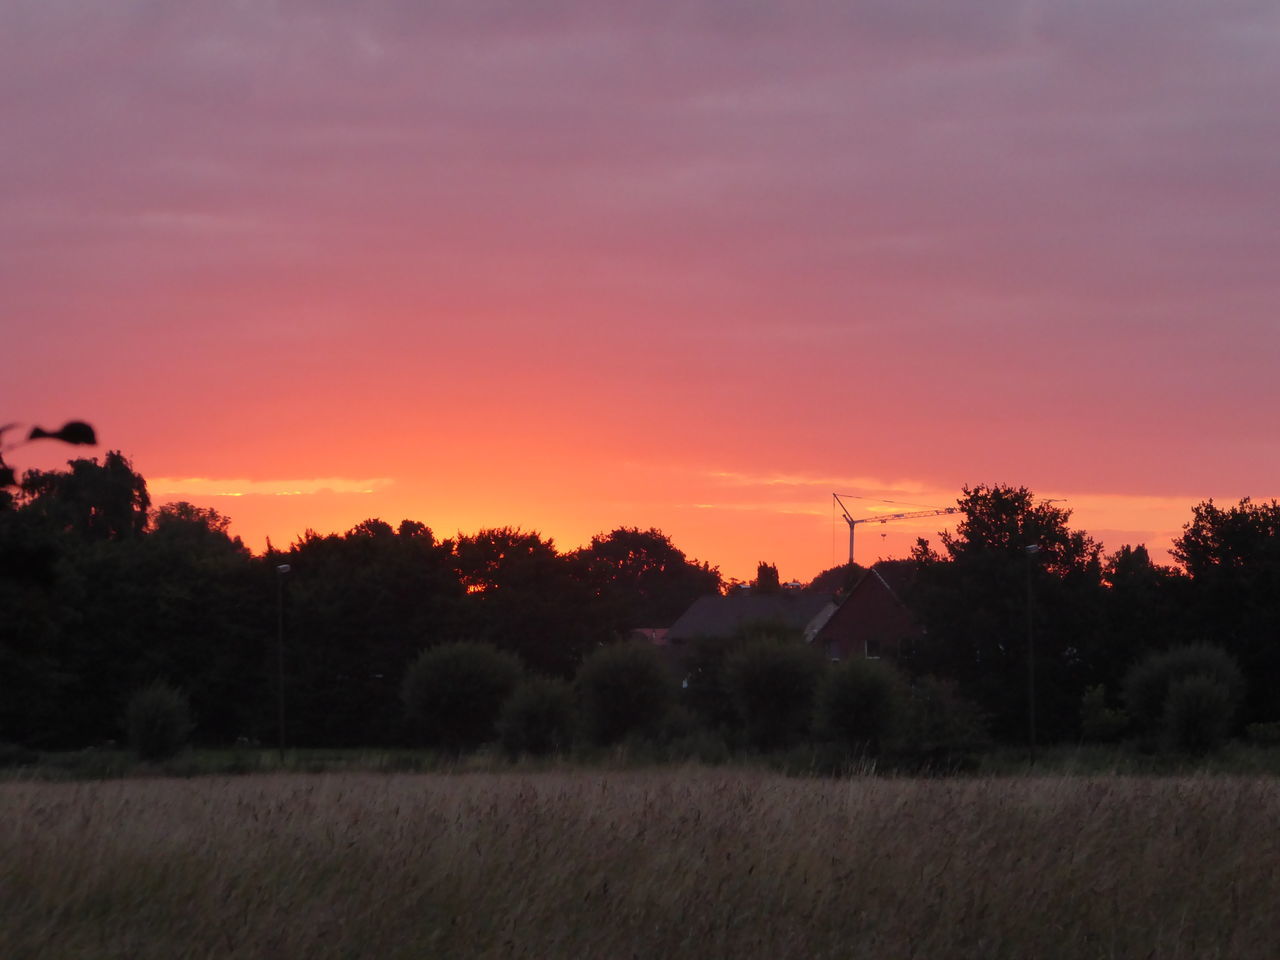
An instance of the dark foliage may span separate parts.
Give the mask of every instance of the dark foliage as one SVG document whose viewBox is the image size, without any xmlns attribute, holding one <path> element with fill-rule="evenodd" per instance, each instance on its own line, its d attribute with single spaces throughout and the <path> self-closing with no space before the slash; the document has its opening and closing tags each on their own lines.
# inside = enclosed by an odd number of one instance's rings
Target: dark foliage
<svg viewBox="0 0 1280 960">
<path fill-rule="evenodd" d="M 774 594 L 782 591 L 779 573 L 776 565 L 760 561 L 757 568 L 757 575 L 750 585 L 751 591 L 756 594 Z"/>
<path fill-rule="evenodd" d="M 397 696 L 409 664 L 424 650 L 465 634 L 464 593 L 454 570 L 449 545 L 438 543 L 429 527 L 406 521 L 396 528 L 378 519 L 368 519 L 341 535 L 320 536 L 310 531 L 287 553 L 274 554 L 262 567 L 262 588 L 274 587 L 274 564 L 286 563 L 292 568 L 284 580 L 286 676 L 290 740 L 305 745 L 354 746 L 398 741 L 403 725 Z"/>
<path fill-rule="evenodd" d="M 989 744 L 990 740 L 986 718 L 979 706 L 961 695 L 952 681 L 930 676 L 915 679 L 912 685 L 900 750 L 905 756 L 914 757 L 932 767 L 948 769 L 967 763 L 970 758 Z"/>
<path fill-rule="evenodd" d="M 518 654 L 530 669 L 552 676 L 571 677 L 586 652 L 615 635 L 601 604 L 589 585 L 578 576 L 570 559 L 556 552 L 553 541 L 542 539 L 537 533 L 506 527 L 483 530 L 473 536 L 461 536 L 452 544 L 454 571 L 466 591 L 466 602 L 461 609 L 461 632 Z"/>
<path fill-rule="evenodd" d="M 908 691 L 903 679 L 895 669 L 881 660 L 853 659 L 842 663 L 827 671 L 818 687 L 815 708 L 815 728 L 820 735 L 852 752 L 875 756 L 891 741 L 901 734 L 907 705 Z"/>
<path fill-rule="evenodd" d="M 425 742 L 456 752 L 474 748 L 494 738 L 500 711 L 521 680 L 522 668 L 517 658 L 486 644 L 457 641 L 422 652 L 410 667 L 403 681 L 402 696 L 408 717 Z"/>
<path fill-rule="evenodd" d="M 1089 646 L 1089 670 L 1091 685 L 1102 683 L 1117 689 L 1129 666 L 1148 652 L 1193 642 L 1195 634 L 1187 616 L 1191 585 L 1188 576 L 1174 568 L 1153 563 L 1145 546 L 1125 546 L 1105 558 L 1103 569 L 1104 594 L 1098 642 Z"/>
<path fill-rule="evenodd" d="M 187 743 L 193 728 L 189 699 L 184 692 L 164 682 L 156 681 L 134 694 L 128 702 L 124 722 L 129 744 L 140 759 L 147 761 L 165 760 L 177 754 Z"/>
<path fill-rule="evenodd" d="M 1220 747 L 1229 734 L 1238 701 L 1226 683 L 1212 676 L 1199 674 L 1176 679 L 1170 685 L 1165 703 L 1163 722 L 1167 742 L 1173 749 L 1194 754 L 1205 754 Z"/>
<path fill-rule="evenodd" d="M 726 683 L 747 741 L 757 749 L 775 749 L 790 746 L 805 736 L 810 730 L 817 688 L 826 664 L 818 652 L 801 642 L 767 639 L 751 642 L 729 658 L 725 666 Z"/>
<path fill-rule="evenodd" d="M 725 673 L 725 665 L 731 656 L 742 649 L 746 641 L 740 636 L 727 637 L 697 637 L 688 644 L 682 660 L 684 671 L 682 700 L 706 728 L 714 730 L 726 731 L 737 725 L 738 715 Z"/>
<path fill-rule="evenodd" d="M 655 737 L 664 714 L 674 698 L 674 680 L 655 647 L 640 642 L 605 646 L 596 650 L 584 660 L 577 674 L 576 683 L 584 724 L 589 737 L 596 745 L 610 745 L 632 736 Z"/>
<path fill-rule="evenodd" d="M 589 545 L 569 557 L 601 608 L 603 619 L 618 635 L 635 627 L 669 627 L 697 598 L 721 590 L 719 571 L 707 564 L 688 559 L 660 530 L 620 527 L 607 534 L 594 537 Z"/>
<path fill-rule="evenodd" d="M 1097 684 L 1086 690 L 1081 702 L 1080 712 L 1081 738 L 1086 741 L 1107 742 L 1119 739 L 1129 726 L 1129 717 L 1124 711 L 1111 707 L 1108 702 L 1106 685 Z"/>
<path fill-rule="evenodd" d="M 1162 730 L 1167 714 L 1170 692 L 1180 681 L 1193 677 L 1209 678 L 1226 690 L 1231 715 L 1244 697 L 1245 682 L 1239 667 L 1231 655 L 1221 648 L 1206 644 L 1174 648 L 1168 651 L 1152 654 L 1132 667 L 1125 679 L 1125 701 L 1127 709 L 1141 731 L 1151 737 L 1157 736 Z"/>
<path fill-rule="evenodd" d="M 953 533 L 942 534 L 943 555 L 921 540 L 912 556 L 921 566 L 911 601 L 927 630 L 910 663 L 913 673 L 949 677 L 991 717 L 997 736 L 1016 740 L 1026 728 L 1027 704 L 1028 610 L 1030 606 L 1036 668 L 1039 724 L 1045 738 L 1057 739 L 1074 734 L 1079 701 L 1087 684 L 1106 680 L 1091 669 L 1098 660 L 1104 597 L 1099 546 L 1085 534 L 1068 528 L 1070 511 L 1036 500 L 1026 488 L 980 486 L 966 489 L 958 502 L 965 516 Z"/>
<path fill-rule="evenodd" d="M 512 757 L 524 754 L 540 756 L 567 750 L 572 744 L 577 718 L 572 688 L 563 680 L 531 676 L 520 685 L 502 707 L 497 724 L 498 739 Z"/>
<path fill-rule="evenodd" d="M 97 459 L 70 461 L 68 472 L 31 470 L 22 479 L 22 497 L 26 508 L 41 517 L 54 528 L 74 533 L 91 540 L 118 540 L 138 536 L 147 528 L 150 500 L 143 477 L 133 471 L 131 464 L 119 451 L 110 451 L 100 465 Z"/>
<path fill-rule="evenodd" d="M 144 480 L 120 452 L 102 458 L 73 460 L 64 471 L 30 471 L 20 481 L 0 462 L 0 738 L 28 751 L 84 747 L 116 737 L 131 694 L 161 676 L 185 692 L 200 723 L 192 735 L 202 744 L 275 740 L 278 615 L 282 614 L 287 743 L 300 746 L 354 746 L 403 743 L 408 733 L 399 699 L 401 684 L 414 658 L 459 636 L 489 643 L 543 675 L 571 678 L 591 652 L 610 647 L 633 627 L 670 624 L 694 599 L 721 586 L 717 570 L 686 557 L 659 531 L 621 527 L 566 555 L 537 533 L 500 527 L 442 542 L 422 523 L 368 520 L 339 535 L 305 534 L 289 548 L 254 557 L 231 532 L 229 517 L 189 503 L 167 503 L 153 510 Z M 1216 670 L 1165 672 L 1134 716 L 1134 726 L 1150 743 L 1171 742 L 1170 687 L 1184 676 L 1216 676 L 1240 710 L 1228 730 L 1268 731 L 1280 717 L 1273 691 L 1280 676 L 1280 503 L 1199 504 L 1174 549 L 1184 570 L 1158 565 L 1143 547 L 1123 547 L 1103 559 L 1092 540 L 1069 527 L 1069 513 L 1021 488 L 976 486 L 960 499 L 965 521 L 935 549 L 922 542 L 915 551 L 916 584 L 900 598 L 928 631 L 896 664 L 913 679 L 911 705 L 892 750 L 948 758 L 983 740 L 983 717 L 1000 740 L 1022 743 L 1026 738 L 1028 598 L 1030 605 L 1040 739 L 1115 738 L 1126 719 L 1105 691 L 1122 691 L 1131 666 L 1149 656 L 1166 656 L 1204 636 L 1237 662 L 1249 684 Z M 777 625 L 756 623 L 733 636 L 637 654 L 658 664 L 652 689 L 662 708 L 641 709 L 646 683 L 630 692 L 624 680 L 598 714 L 592 737 L 602 742 L 628 736 L 768 745 L 807 736 L 807 712 L 767 693 L 806 673 L 757 671 L 760 704 L 748 711 L 728 668 L 749 646 L 780 633 Z M 36 430 L 37 441 L 85 442 L 90 436 L 74 422 L 58 430 Z M 1191 716 L 1214 695 L 1193 683 L 1176 715 Z M 832 593 L 851 573 L 843 565 L 819 576 L 809 588 Z M 764 564 L 756 588 L 774 586 L 773 568 Z M 772 709 L 780 719 L 775 729 L 759 718 Z M 623 721 L 628 708 L 648 719 Z"/>
<path fill-rule="evenodd" d="M 1185 566 L 1189 582 L 1186 599 L 1179 612 L 1185 617 L 1186 636 L 1209 637 L 1233 655 L 1248 678 L 1271 678 L 1271 682 L 1254 682 L 1242 706 L 1246 722 L 1280 721 L 1280 700 L 1274 696 L 1275 679 L 1280 678 L 1280 502 L 1255 503 L 1247 498 L 1224 510 L 1209 500 L 1194 507 L 1193 518 L 1173 545 L 1173 557 Z"/>
<path fill-rule="evenodd" d="M 20 745 L 8 742 L 0 741 L 0 770 L 34 765 L 39 761 L 40 757 L 38 753 Z"/>
<path fill-rule="evenodd" d="M 48 431 L 38 426 L 33 427 L 29 432 L 28 440 L 53 439 L 72 445 L 96 445 L 97 441 L 95 432 L 92 426 L 82 421 L 69 421 L 56 431 Z"/>
<path fill-rule="evenodd" d="M 846 563 L 825 570 L 820 573 L 805 587 L 805 591 L 833 595 L 847 593 L 861 577 L 867 569 L 856 563 Z"/>
</svg>

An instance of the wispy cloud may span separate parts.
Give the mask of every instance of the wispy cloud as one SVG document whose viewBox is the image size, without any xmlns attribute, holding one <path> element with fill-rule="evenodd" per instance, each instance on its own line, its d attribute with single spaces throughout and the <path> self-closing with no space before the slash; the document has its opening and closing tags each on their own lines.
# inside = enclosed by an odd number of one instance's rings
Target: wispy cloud
<svg viewBox="0 0 1280 960">
<path fill-rule="evenodd" d="M 830 492 L 859 491 L 866 493 L 895 492 L 906 494 L 917 494 L 927 492 L 930 488 L 922 482 L 904 479 L 889 481 L 882 478 L 863 476 L 810 475 L 791 473 L 758 473 L 723 470 L 714 470 L 707 473 L 708 477 L 731 485 L 747 487 L 796 487 L 825 489 Z"/>
<path fill-rule="evenodd" d="M 763 502 L 700 502 L 688 505 L 694 509 L 701 510 L 735 511 L 744 512 L 761 512 L 785 515 L 826 516 L 826 511 L 814 508 L 810 505 L 795 503 Z"/>
<path fill-rule="evenodd" d="M 724 495 L 689 505 L 696 510 L 763 513 L 781 515 L 830 516 L 829 498 L 832 491 L 844 495 L 854 516 L 864 518 L 954 505 L 961 491 L 909 478 L 891 481 L 873 477 L 713 470 L 702 475 L 723 489 Z M 1071 512 L 1070 526 L 1097 535 L 1105 534 L 1107 549 L 1115 549 L 1123 543 L 1148 542 L 1163 548 L 1180 534 L 1196 503 L 1211 498 L 1220 503 L 1232 503 L 1238 498 L 1215 490 L 1196 495 L 1149 495 L 1132 493 L 1047 489 L 1034 491 L 1038 501 L 1052 500 Z M 899 533 L 950 526 L 962 517 L 937 516 L 898 521 L 894 527 Z M 796 493 L 814 490 L 813 500 L 798 499 Z"/>
<path fill-rule="evenodd" d="M 200 497 L 285 496 L 300 496 L 328 493 L 351 494 L 373 494 L 391 485 L 393 481 L 389 478 L 376 478 L 362 479 L 335 477 L 269 480 L 252 480 L 239 478 L 176 477 L 158 477 L 148 481 L 148 489 L 153 497 L 195 496 Z"/>
<path fill-rule="evenodd" d="M 146 467 L 157 498 L 202 499 L 235 514 L 246 536 L 348 526 L 364 513 L 414 515 L 438 523 L 526 521 L 565 542 L 620 522 L 668 527 L 684 549 L 742 572 L 766 552 L 798 575 L 816 565 L 817 527 L 839 491 L 857 518 L 953 504 L 963 481 L 1009 480 L 1068 503 L 1074 524 L 1116 544 L 1176 536 L 1202 492 L 1277 493 L 1278 274 L 1280 7 L 1257 0 L 1018 0 L 771 4 L 544 1 L 156 4 L 150 0 L 11 0 L 0 4 L 0 96 L 10 150 L 0 153 L 0 273 L 4 274 L 8 390 L 36 417 L 92 418 L 102 437 Z M 876 547 L 901 553 L 904 534 L 946 525 L 877 523 Z M 115 389 L 118 369 L 146 378 L 146 392 Z M 395 475 L 389 480 L 326 476 L 336 469 Z"/>
</svg>

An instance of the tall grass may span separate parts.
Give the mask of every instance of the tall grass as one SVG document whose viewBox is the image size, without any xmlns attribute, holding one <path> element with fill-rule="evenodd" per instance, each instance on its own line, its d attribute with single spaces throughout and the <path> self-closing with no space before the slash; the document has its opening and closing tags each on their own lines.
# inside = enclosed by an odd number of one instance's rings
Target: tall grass
<svg viewBox="0 0 1280 960">
<path fill-rule="evenodd" d="M 330 774 L 75 783 L 0 783 L 0 958 L 435 958 L 465 957 L 1002 958 L 1274 958 L 1280 950 L 1280 783 L 1266 778 L 1070 778 L 798 780 L 758 772 L 689 769 L 645 772 L 431 775 Z"/>
</svg>

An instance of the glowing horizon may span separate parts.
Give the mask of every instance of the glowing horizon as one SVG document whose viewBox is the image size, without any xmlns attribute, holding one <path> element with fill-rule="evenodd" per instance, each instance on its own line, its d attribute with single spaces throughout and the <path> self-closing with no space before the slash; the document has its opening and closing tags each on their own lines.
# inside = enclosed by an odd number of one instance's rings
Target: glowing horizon
<svg viewBox="0 0 1280 960">
<path fill-rule="evenodd" d="M 332 477 L 285 480 L 158 478 L 148 485 L 155 505 L 180 500 L 213 507 L 231 518 L 230 531 L 259 553 L 269 539 L 278 546 L 296 541 L 307 529 L 323 534 L 344 532 L 363 520 L 377 517 L 395 526 L 403 519 L 425 522 L 442 539 L 491 527 L 511 526 L 539 532 L 565 551 L 586 545 L 591 536 L 622 526 L 656 527 L 671 536 L 673 531 L 659 523 L 639 521 L 611 524 L 584 534 L 580 524 L 566 523 L 564 535 L 553 519 L 549 526 L 521 522 L 519 518 L 481 520 L 471 514 L 469 523 L 411 513 L 393 514 L 365 508 L 408 502 L 407 498 L 368 499 L 377 493 L 391 494 L 395 481 L 387 477 L 367 480 Z M 714 544 L 696 550 L 673 535 L 673 542 L 693 558 L 718 566 L 727 578 L 752 579 L 757 561 L 777 563 L 790 579 L 810 580 L 818 572 L 846 560 L 848 526 L 826 496 L 826 503 L 795 499 L 797 491 L 828 486 L 831 478 L 770 475 L 752 478 L 724 471 L 706 471 L 706 478 L 769 493 L 782 487 L 785 499 L 736 500 L 718 503 L 670 503 L 650 509 L 676 519 L 677 529 L 686 529 L 682 514 L 718 511 L 763 515 L 791 530 L 785 543 L 759 543 L 752 561 L 739 556 L 726 561 L 713 554 Z M 1118 494 L 1077 494 L 1056 490 L 1035 493 L 1038 501 L 1053 500 L 1071 512 L 1071 526 L 1095 537 L 1109 554 L 1123 545 L 1146 545 L 1157 562 L 1169 563 L 1168 548 L 1191 517 L 1193 505 L 1211 499 L 1220 504 L 1235 504 L 1241 497 L 1138 496 Z M 900 480 L 888 483 L 871 478 L 855 478 L 868 493 L 850 495 L 857 498 L 854 516 L 871 521 L 860 525 L 856 542 L 860 564 L 905 555 L 918 536 L 936 542 L 939 531 L 952 529 L 962 517 L 943 514 L 876 523 L 874 517 L 924 509 L 954 507 L 961 491 L 950 494 L 917 482 Z M 307 524 L 289 534 L 287 526 L 271 526 L 272 497 L 319 497 L 333 515 L 355 518 Z M 248 508 L 249 524 L 237 519 L 240 497 L 259 502 Z M 921 497 L 931 503 L 908 502 L 872 494 Z M 828 524 L 830 544 L 816 542 Z"/>
<path fill-rule="evenodd" d="M 1074 523 L 1112 549 L 1143 541 L 1160 557 L 1199 501 L 1280 496 L 1278 246 L 1280 11 L 1232 1 L 1108 5 L 997 0 L 959 14 L 954 4 L 814 3 L 783 11 L 710 0 L 677 9 L 557 0 L 532 7 L 493 0 L 442 8 L 382 0 L 356 6 L 14 0 L 0 8 L 0 88 L 8 135 L 0 155 L 0 304 L 8 420 L 86 419 L 166 497 L 218 507 L 249 544 L 290 542 L 308 528 L 339 532 L 370 516 L 427 522 L 441 537 L 506 524 L 537 530 L 566 550 L 616 526 L 659 527 L 685 552 L 746 580 L 762 559 L 800 580 L 841 559 L 831 491 L 949 505 L 965 484 L 1007 483 L 1070 502 Z M 873 561 L 942 526 L 889 523 L 858 542 Z"/>
</svg>

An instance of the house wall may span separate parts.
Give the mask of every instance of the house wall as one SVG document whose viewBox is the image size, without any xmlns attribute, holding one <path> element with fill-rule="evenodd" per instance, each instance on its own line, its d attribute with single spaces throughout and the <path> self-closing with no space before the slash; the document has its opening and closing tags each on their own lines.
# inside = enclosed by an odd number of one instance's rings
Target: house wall
<svg viewBox="0 0 1280 960">
<path fill-rule="evenodd" d="M 920 628 L 900 601 L 880 584 L 866 582 L 861 589 L 857 589 L 833 615 L 815 639 L 831 659 L 845 660 L 852 657 L 879 656 L 897 658 L 901 656 L 904 644 L 919 634 Z"/>
</svg>

